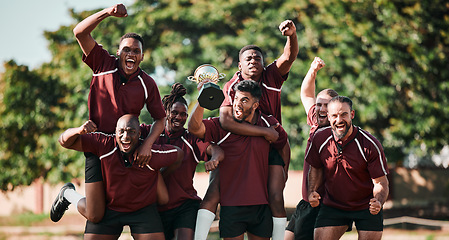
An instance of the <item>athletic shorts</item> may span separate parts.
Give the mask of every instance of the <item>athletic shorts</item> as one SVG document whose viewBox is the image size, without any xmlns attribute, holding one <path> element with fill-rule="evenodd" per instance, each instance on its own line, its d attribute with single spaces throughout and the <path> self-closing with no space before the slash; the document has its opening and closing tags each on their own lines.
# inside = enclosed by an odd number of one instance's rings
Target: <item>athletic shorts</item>
<svg viewBox="0 0 449 240">
<path fill-rule="evenodd" d="M 172 239 L 174 236 L 174 230 L 181 228 L 189 228 L 194 231 L 195 229 L 197 214 L 200 204 L 200 200 L 188 199 L 181 205 L 175 208 L 165 211 L 159 212 L 162 222 L 164 229 L 165 239 Z"/>
<path fill-rule="evenodd" d="M 163 232 L 163 228 L 161 220 L 159 214 L 157 210 L 156 204 L 152 204 L 148 206 L 133 212 L 119 212 L 106 208 L 104 216 L 102 220 L 98 223 L 93 223 L 89 221 L 86 221 L 85 234 L 94 234 L 115 235 L 119 235 L 122 233 L 124 225 L 128 225 L 130 227 L 131 233 L 139 234 L 154 233 Z"/>
<path fill-rule="evenodd" d="M 269 154 L 269 165 L 281 165 L 283 168 L 285 165 L 285 163 L 278 150 L 271 148 Z"/>
<path fill-rule="evenodd" d="M 88 152 L 84 152 L 85 158 L 86 158 L 85 163 L 85 183 L 91 183 L 96 182 L 103 181 L 101 167 L 101 162 L 99 158 L 100 157 L 98 157 L 92 153 Z"/>
<path fill-rule="evenodd" d="M 371 214 L 368 209 L 356 211 L 347 211 L 331 207 L 324 205 L 322 205 L 317 217 L 315 228 L 330 226 L 342 226 L 347 225 L 349 232 L 352 228 L 352 224 L 355 223 L 357 230 L 366 231 L 383 231 L 383 209 L 376 215 Z"/>
<path fill-rule="evenodd" d="M 227 238 L 236 237 L 241 235 L 246 232 L 253 234 L 260 237 L 271 237 L 273 228 L 273 221 L 271 211 L 268 205 L 254 205 L 250 206 L 221 206 L 220 215 L 219 226 L 220 238 Z"/>
<path fill-rule="evenodd" d="M 313 239 L 315 222 L 320 209 L 320 206 L 314 208 L 306 200 L 301 200 L 298 204 L 295 211 L 292 215 L 289 224 L 285 229 L 294 233 L 295 240 L 304 240 Z"/>
</svg>

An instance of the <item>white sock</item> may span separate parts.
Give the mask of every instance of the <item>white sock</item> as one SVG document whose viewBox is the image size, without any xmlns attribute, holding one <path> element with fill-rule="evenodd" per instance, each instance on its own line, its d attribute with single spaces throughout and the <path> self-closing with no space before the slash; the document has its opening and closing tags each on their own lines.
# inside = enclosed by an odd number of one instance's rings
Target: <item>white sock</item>
<svg viewBox="0 0 449 240">
<path fill-rule="evenodd" d="M 284 240 L 285 230 L 287 222 L 287 218 L 285 217 L 281 218 L 275 217 L 273 217 L 273 227 L 272 240 Z"/>
<path fill-rule="evenodd" d="M 206 240 L 211 226 L 215 218 L 215 214 L 212 212 L 206 209 L 199 209 L 197 214 L 197 218 L 195 231 L 194 240 Z"/>
<path fill-rule="evenodd" d="M 76 207 L 77 205 L 79 200 L 85 197 L 74 190 L 72 189 L 66 189 L 63 194 L 63 197 L 67 199 L 70 203 L 75 205 Z"/>
</svg>

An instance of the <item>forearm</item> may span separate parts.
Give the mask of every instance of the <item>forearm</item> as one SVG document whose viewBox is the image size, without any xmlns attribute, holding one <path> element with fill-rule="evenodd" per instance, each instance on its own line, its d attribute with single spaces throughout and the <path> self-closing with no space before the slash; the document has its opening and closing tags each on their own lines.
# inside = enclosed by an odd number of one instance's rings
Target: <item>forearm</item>
<svg viewBox="0 0 449 240">
<path fill-rule="evenodd" d="M 310 167 L 308 175 L 308 191 L 309 193 L 317 191 L 317 190 L 322 183 L 323 174 L 321 168 L 315 168 L 311 166 Z M 305 174 L 307 174 L 306 172 Z"/>
<path fill-rule="evenodd" d="M 235 121 L 232 115 L 232 112 L 231 107 L 221 107 L 220 110 L 220 123 L 223 129 L 224 129 L 238 135 L 251 136 L 265 136 L 266 134 L 267 128 L 258 126 L 252 125 L 246 122 L 239 122 Z"/>
<path fill-rule="evenodd" d="M 150 132 L 146 138 L 145 139 L 143 144 L 147 147 L 152 146 L 154 142 L 158 139 L 160 135 L 163 131 L 165 127 L 166 118 L 161 118 L 163 119 L 159 119 L 155 120 L 151 127 Z"/>
<path fill-rule="evenodd" d="M 207 154 L 211 156 L 211 161 L 216 160 L 218 160 L 220 163 L 224 158 L 224 152 L 221 147 L 218 146 L 214 144 L 212 144 L 208 146 L 207 150 Z"/>
<path fill-rule="evenodd" d="M 91 32 L 96 28 L 98 24 L 106 18 L 110 16 L 109 12 L 111 11 L 110 8 L 106 8 L 88 17 L 76 25 L 73 31 L 76 37 L 79 38 L 83 36 L 90 35 Z"/>
<path fill-rule="evenodd" d="M 70 149 L 74 149 L 80 151 L 82 150 L 74 143 L 76 143 L 80 141 L 80 139 L 79 137 L 82 130 L 79 126 L 78 128 L 70 128 L 61 134 L 58 140 L 58 141 L 62 147 Z"/>
<path fill-rule="evenodd" d="M 375 182 L 374 184 L 373 191 L 373 196 L 383 205 L 386 201 L 387 200 L 389 191 L 388 180 L 384 180 L 384 181 Z"/>
<path fill-rule="evenodd" d="M 188 131 L 196 136 L 201 139 L 204 139 L 205 131 L 204 123 L 201 121 L 203 120 L 204 108 L 200 106 L 198 102 L 195 105 L 190 118 L 188 122 Z"/>
<path fill-rule="evenodd" d="M 297 34 L 295 33 L 290 36 L 287 37 L 287 40 L 285 45 L 283 54 L 288 62 L 293 63 L 296 59 L 299 52 L 299 47 L 298 43 Z"/>
</svg>

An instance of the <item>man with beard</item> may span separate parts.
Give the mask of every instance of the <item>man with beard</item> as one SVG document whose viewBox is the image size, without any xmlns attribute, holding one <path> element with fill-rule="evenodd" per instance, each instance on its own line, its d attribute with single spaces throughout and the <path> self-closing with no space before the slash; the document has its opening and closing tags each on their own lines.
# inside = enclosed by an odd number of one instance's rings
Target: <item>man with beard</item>
<svg viewBox="0 0 449 240">
<path fill-rule="evenodd" d="M 308 72 L 303 81 L 301 87 L 301 98 L 305 111 L 307 114 L 307 124 L 311 127 L 306 149 L 308 149 L 308 147 L 314 134 L 319 128 L 329 126 L 329 122 L 327 116 L 327 107 L 329 100 L 333 97 L 338 96 L 337 92 L 331 89 L 325 89 L 321 91 L 315 96 L 316 82 L 316 76 L 318 71 L 326 65 L 320 57 L 315 57 Z M 285 232 L 285 240 L 312 240 L 313 238 L 315 220 L 319 211 L 319 207 L 313 208 L 310 205 L 308 200 L 307 177 L 310 166 L 306 161 L 304 161 L 303 170 L 302 193 L 303 198 L 298 204 L 295 211 L 291 217 Z M 322 195 L 324 194 L 324 190 L 322 186 L 316 190 Z"/>
<path fill-rule="evenodd" d="M 166 204 L 157 206 L 161 217 L 165 235 L 165 239 L 174 239 L 193 240 L 197 214 L 201 199 L 198 195 L 193 185 L 193 178 L 199 161 L 205 161 L 205 165 L 206 171 L 211 171 L 218 167 L 219 163 L 224 157 L 224 153 L 222 149 L 214 144 L 206 143 L 187 131 L 184 126 L 188 117 L 187 111 L 188 105 L 184 97 L 186 90 L 183 85 L 179 83 L 175 83 L 170 94 L 165 96 L 162 100 L 167 116 L 167 123 L 164 131 L 155 143 L 158 144 L 169 144 L 180 147 L 184 152 L 184 157 L 179 167 L 170 171 L 164 171 L 163 174 L 164 181 L 168 190 L 169 202 Z M 152 126 L 141 124 L 142 136 L 146 136 Z M 212 156 L 209 160 L 207 155 Z"/>
<path fill-rule="evenodd" d="M 248 45 L 243 47 L 239 52 L 239 61 L 238 65 L 239 71 L 227 82 L 223 88 L 225 98 L 220 109 L 220 121 L 222 128 L 235 134 L 250 136 L 260 136 L 264 137 L 269 141 L 276 141 L 278 136 L 276 132 L 273 128 L 260 127 L 248 124 L 244 121 L 240 123 L 232 118 L 232 105 L 235 94 L 234 86 L 244 80 L 252 80 L 256 82 L 260 85 L 262 93 L 259 103 L 259 108 L 264 114 L 274 116 L 281 124 L 281 91 L 283 83 L 287 80 L 290 69 L 297 56 L 299 49 L 295 23 L 290 20 L 285 20 L 280 24 L 278 28 L 282 35 L 287 37 L 284 50 L 280 57 L 272 63 L 265 67 L 262 49 L 255 45 Z M 273 235 L 273 240 L 283 240 L 285 226 L 287 221 L 284 205 L 283 191 L 287 177 L 290 158 L 290 147 L 288 142 L 282 150 L 270 152 L 269 181 L 269 204 L 272 211 L 274 224 Z M 218 189 L 214 189 L 218 184 L 214 179 L 212 179 L 209 189 L 217 195 L 207 194 L 198 215 L 198 221 L 202 221 L 202 224 L 197 224 L 196 235 L 197 239 L 205 239 L 210 226 L 215 216 L 214 212 L 219 201 L 218 196 Z M 215 172 L 212 176 L 220 174 Z"/>
<path fill-rule="evenodd" d="M 89 119 L 95 123 L 98 131 L 109 134 L 113 134 L 118 119 L 125 114 L 140 115 L 142 109 L 145 105 L 154 120 L 151 131 L 143 143 L 134 153 L 134 164 L 143 167 L 151 160 L 151 149 L 153 144 L 163 130 L 166 116 L 162 104 L 158 88 L 155 82 L 148 74 L 141 70 L 139 66 L 144 57 L 143 51 L 144 43 L 142 37 L 135 33 L 128 33 L 122 36 L 115 56 L 111 55 L 99 44 L 95 41 L 91 34 L 100 22 L 111 16 L 120 18 L 127 16 L 127 10 L 123 4 L 118 4 L 102 10 L 88 17 L 76 25 L 73 31 L 83 53 L 83 61 L 93 70 L 93 76 L 90 85 L 90 90 L 88 99 Z M 52 205 L 50 216 L 52 221 L 56 222 L 60 220 L 68 206 L 72 203 L 76 204 L 80 213 L 90 221 L 97 222 L 101 220 L 105 207 L 105 202 L 99 199 L 105 199 L 99 157 L 86 151 L 85 176 L 86 195 L 94 196 L 86 200 L 83 196 L 76 192 L 74 186 L 69 184 L 63 187 Z"/>
<path fill-rule="evenodd" d="M 322 205 L 317 216 L 314 235 L 314 239 L 338 239 L 355 223 L 360 239 L 381 239 L 383 230 L 383 216 L 382 207 L 387 199 L 389 189 L 387 176 L 388 170 L 386 159 L 380 142 L 366 131 L 352 124 L 355 112 L 352 108 L 352 100 L 343 96 L 338 96 L 331 99 L 328 104 L 328 118 L 331 126 L 322 128 L 316 132 L 306 153 L 305 159 L 311 166 L 308 178 L 309 194 L 309 202 L 312 207 L 317 207 L 322 197 Z M 319 186 L 324 182 L 325 192 L 323 196 L 317 192 Z"/>
<path fill-rule="evenodd" d="M 268 158 L 270 147 L 270 142 L 263 137 L 248 136 L 233 134 L 225 130 L 221 127 L 219 118 L 203 119 L 204 109 L 197 102 L 188 125 L 189 131 L 204 140 L 217 143 L 225 152 L 225 158 L 220 164 L 219 182 L 221 210 L 219 228 L 221 237 L 225 239 L 243 239 L 246 231 L 249 239 L 269 239 L 272 234 L 273 223 L 271 210 L 268 205 Z M 233 100 L 232 110 L 233 118 L 237 121 L 265 127 L 276 126 L 274 130 L 279 134 L 279 138 L 271 144 L 272 148 L 278 150 L 283 148 L 287 142 L 287 135 L 274 117 L 263 114 L 258 108 L 259 100 L 262 95 L 260 86 L 257 82 L 250 80 L 243 80 L 235 86 L 235 96 Z M 199 90 L 203 82 L 198 85 Z"/>
<path fill-rule="evenodd" d="M 92 133 L 98 127 L 91 119 L 78 128 L 71 128 L 62 133 L 59 139 L 59 143 L 66 148 L 84 152 L 91 152 L 100 158 L 106 201 L 106 207 L 104 217 L 97 224 L 87 220 L 84 239 L 118 239 L 125 225 L 129 225 L 132 234 L 135 239 L 164 239 L 163 228 L 156 206 L 156 195 L 159 169 L 164 168 L 181 161 L 184 155 L 182 150 L 177 147 L 169 145 L 153 145 L 151 162 L 143 168 L 136 165 L 133 156 L 136 150 L 144 141 L 139 140 L 140 134 L 139 122 L 136 116 L 128 114 L 118 118 L 115 136 L 97 132 Z M 94 199 L 91 201 L 99 201 L 103 199 Z"/>
</svg>

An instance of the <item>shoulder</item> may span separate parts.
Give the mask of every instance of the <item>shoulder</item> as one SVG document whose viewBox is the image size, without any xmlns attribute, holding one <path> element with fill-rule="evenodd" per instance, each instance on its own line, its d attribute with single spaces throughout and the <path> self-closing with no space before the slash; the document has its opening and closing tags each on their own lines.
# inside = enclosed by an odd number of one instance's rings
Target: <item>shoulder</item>
<svg viewBox="0 0 449 240">
<path fill-rule="evenodd" d="M 380 141 L 370 133 L 366 130 L 359 128 L 361 127 L 355 127 L 358 129 L 359 133 L 357 137 L 359 139 L 363 142 L 366 147 L 367 147 L 371 146 L 377 148 L 382 148 Z"/>
<path fill-rule="evenodd" d="M 141 69 L 140 68 L 140 73 L 138 74 L 138 78 L 139 78 L 147 84 L 153 85 L 157 85 L 156 84 L 155 80 L 144 71 Z"/>
<path fill-rule="evenodd" d="M 325 142 L 332 137 L 332 130 L 330 126 L 326 126 L 328 127 L 323 127 L 316 129 L 316 130 L 313 134 L 313 141 L 316 142 Z"/>
<path fill-rule="evenodd" d="M 260 117 L 261 123 L 259 125 L 263 124 L 261 125 L 268 127 L 275 125 L 279 123 L 277 119 L 273 116 L 271 115 L 267 115 L 259 111 L 260 113 Z"/>
</svg>

